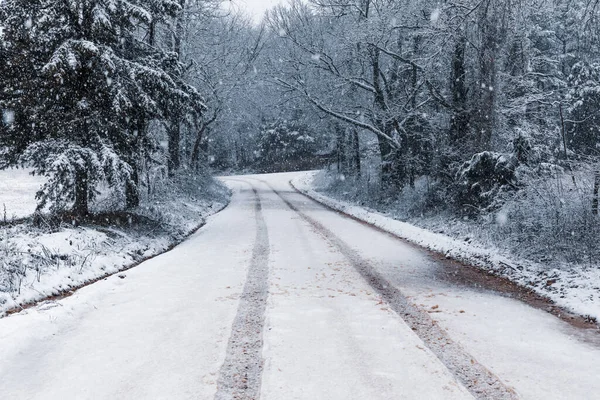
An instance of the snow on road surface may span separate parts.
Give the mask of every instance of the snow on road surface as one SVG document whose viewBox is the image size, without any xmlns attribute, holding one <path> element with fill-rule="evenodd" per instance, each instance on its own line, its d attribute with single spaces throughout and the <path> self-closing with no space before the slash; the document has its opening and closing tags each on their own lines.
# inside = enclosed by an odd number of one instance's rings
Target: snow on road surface
<svg viewBox="0 0 600 400">
<path fill-rule="evenodd" d="M 9 400 L 32 399 L 209 399 L 214 396 L 219 369 L 223 361 L 239 297 L 243 287 L 254 239 L 254 198 L 251 193 L 238 191 L 234 194 L 230 208 L 210 218 L 208 224 L 176 249 L 148 261 L 135 268 L 79 290 L 72 296 L 56 302 L 50 302 L 0 320 L 0 398 Z"/>
<path fill-rule="evenodd" d="M 265 335 L 264 357 L 266 361 L 261 399 L 385 399 L 396 398 L 459 399 L 472 398 L 407 325 L 379 300 L 373 291 L 342 255 L 294 213 L 273 193 L 259 183 L 265 193 L 263 202 L 272 241 L 272 277 Z"/>
<path fill-rule="evenodd" d="M 333 209 L 377 227 L 396 236 L 455 260 L 478 267 L 504 277 L 545 297 L 550 299 L 558 306 L 582 316 L 600 321 L 600 291 L 598 287 L 600 280 L 600 268 L 573 265 L 562 268 L 552 268 L 542 262 L 536 262 L 516 257 L 497 247 L 482 244 L 475 238 L 468 237 L 464 238 L 453 237 L 414 225 L 394 218 L 393 212 L 388 215 L 356 205 L 350 202 L 327 196 L 321 192 L 326 191 L 330 182 L 323 180 L 325 172 L 311 171 L 303 174 L 295 175 L 291 183 L 294 188 Z"/>
<path fill-rule="evenodd" d="M 229 208 L 209 219 L 207 225 L 182 245 L 127 272 L 84 288 L 64 300 L 47 302 L 26 311 L 0 320 L 0 397 L 8 399 L 174 399 L 255 398 L 258 392 L 261 399 L 433 399 L 494 398 L 495 391 L 484 394 L 457 372 L 445 350 L 490 370 L 500 383 L 499 390 L 526 399 L 585 399 L 600 391 L 600 349 L 596 333 L 579 330 L 546 313 L 490 291 L 450 282 L 438 272 L 447 266 L 424 251 L 332 211 L 292 190 L 288 183 L 298 173 L 224 178 L 235 191 Z M 426 326 L 414 327 L 414 315 L 400 313 L 390 293 L 407 298 L 420 307 L 413 313 L 429 315 L 431 330 L 444 340 L 440 345 L 427 335 Z M 365 278 L 364 267 L 393 287 L 385 289 Z M 251 305 L 264 300 L 263 288 L 268 288 L 265 308 Z M 260 269 L 265 260 L 269 270 Z"/>
</svg>

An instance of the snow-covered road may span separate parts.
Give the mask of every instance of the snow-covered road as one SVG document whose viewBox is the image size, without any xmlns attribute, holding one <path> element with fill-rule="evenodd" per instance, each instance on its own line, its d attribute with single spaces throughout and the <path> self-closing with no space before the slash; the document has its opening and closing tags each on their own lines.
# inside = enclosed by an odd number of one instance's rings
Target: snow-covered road
<svg viewBox="0 0 600 400">
<path fill-rule="evenodd" d="M 225 178 L 235 194 L 229 207 L 209 220 L 207 225 L 180 246 L 129 271 L 81 289 L 70 297 L 41 305 L 0 320 L 0 399 L 305 399 L 461 399 L 465 398 L 588 399 L 600 392 L 600 348 L 597 333 L 579 330 L 544 312 L 496 293 L 450 282 L 441 272 L 446 264 L 422 250 L 330 210 L 297 193 L 287 184 L 296 173 Z"/>
</svg>

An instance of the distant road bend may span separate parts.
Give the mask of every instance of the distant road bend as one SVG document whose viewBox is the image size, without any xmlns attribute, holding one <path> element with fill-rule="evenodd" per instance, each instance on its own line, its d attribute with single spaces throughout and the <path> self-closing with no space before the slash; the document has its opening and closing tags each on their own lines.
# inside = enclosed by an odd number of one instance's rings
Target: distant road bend
<svg viewBox="0 0 600 400">
<path fill-rule="evenodd" d="M 230 206 L 209 220 L 206 226 L 177 248 L 126 272 L 124 280 L 116 276 L 86 287 L 65 299 L 46 303 L 0 320 L 0 399 L 208 399 L 271 400 L 484 399 L 588 399 L 600 390 L 600 348 L 596 333 L 578 329 L 545 312 L 493 291 L 443 279 L 446 263 L 416 247 L 328 209 L 291 189 L 289 182 L 297 173 L 223 177 L 234 193 Z"/>
</svg>

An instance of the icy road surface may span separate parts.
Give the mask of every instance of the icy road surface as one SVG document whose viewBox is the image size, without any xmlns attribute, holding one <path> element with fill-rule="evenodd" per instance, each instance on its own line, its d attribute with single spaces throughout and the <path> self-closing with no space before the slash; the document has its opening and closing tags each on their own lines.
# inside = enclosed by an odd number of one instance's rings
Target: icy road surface
<svg viewBox="0 0 600 400">
<path fill-rule="evenodd" d="M 548 314 L 491 291 L 478 290 L 444 281 L 437 272 L 446 266 L 428 253 L 332 211 L 293 191 L 288 183 L 296 174 L 224 177 L 234 192 L 230 207 L 210 219 L 207 225 L 182 245 L 131 270 L 79 290 L 71 297 L 47 303 L 0 320 L 0 399 L 291 399 L 322 400 L 518 398 L 529 399 L 590 399 L 600 392 L 600 351 L 596 333 L 577 329 Z"/>
</svg>

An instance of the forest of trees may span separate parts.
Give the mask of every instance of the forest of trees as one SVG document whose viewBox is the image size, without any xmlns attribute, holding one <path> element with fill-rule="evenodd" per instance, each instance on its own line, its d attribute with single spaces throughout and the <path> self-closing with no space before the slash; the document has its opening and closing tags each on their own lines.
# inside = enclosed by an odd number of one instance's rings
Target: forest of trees
<svg viewBox="0 0 600 400">
<path fill-rule="evenodd" d="M 152 189 L 152 178 L 159 175 L 174 177 L 181 174 L 208 173 L 202 165 L 209 128 L 227 106 L 228 96 L 248 70 L 259 51 L 261 33 L 254 30 L 247 18 L 225 11 L 217 1 L 177 0 L 0 0 L 0 109 L 2 116 L 0 127 L 0 168 L 19 166 L 33 168 L 34 173 L 48 177 L 47 182 L 38 193 L 39 209 L 54 212 L 70 211 L 76 217 L 86 217 L 100 185 L 109 186 L 124 210 L 139 206 L 141 193 Z"/>
<path fill-rule="evenodd" d="M 75 214 L 86 214 L 98 184 L 106 181 L 123 200 L 123 207 L 136 207 L 141 191 L 149 189 L 151 172 L 163 168 L 169 175 L 223 171 L 266 171 L 320 167 L 333 162 L 344 177 L 361 177 L 366 159 L 376 160 L 378 183 L 382 192 L 396 194 L 427 176 L 431 188 L 423 202 L 451 205 L 460 212 L 472 213 L 495 207 L 499 198 L 519 188 L 530 178 L 561 171 L 575 175 L 581 171 L 591 174 L 590 212 L 597 215 L 600 174 L 596 168 L 600 143 L 600 5 L 594 0 L 327 0 L 293 1 L 270 10 L 260 25 L 212 0 L 6 0 L 0 2 L 0 108 L 4 114 L 0 130 L 0 168 L 26 164 L 50 179 L 39 194 L 41 208 L 49 204 L 57 210 L 71 204 Z"/>
<path fill-rule="evenodd" d="M 466 204 L 479 210 L 492 204 L 498 191 L 518 187 L 520 166 L 533 170 L 552 166 L 571 170 L 578 162 L 595 163 L 600 145 L 597 118 L 600 111 L 599 6 L 595 1 L 529 0 L 513 1 L 488 0 L 438 1 L 319 1 L 308 4 L 299 1 L 272 11 L 267 20 L 271 33 L 280 37 L 275 46 L 281 62 L 275 82 L 289 95 L 302 100 L 336 123 L 332 125 L 340 133 L 330 132 L 334 140 L 357 144 L 356 133 L 369 133 L 376 137 L 381 161 L 381 185 L 392 190 L 413 186 L 419 177 L 429 176 L 436 185 L 433 201 L 452 201 L 459 206 Z M 345 161 L 357 157 L 356 162 L 343 163 L 344 175 L 360 174 L 360 154 L 351 146 L 345 145 Z M 597 213 L 598 176 L 595 177 L 593 212 Z"/>
</svg>

